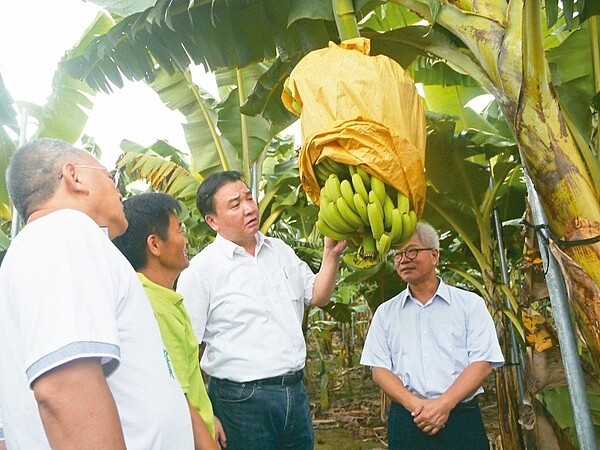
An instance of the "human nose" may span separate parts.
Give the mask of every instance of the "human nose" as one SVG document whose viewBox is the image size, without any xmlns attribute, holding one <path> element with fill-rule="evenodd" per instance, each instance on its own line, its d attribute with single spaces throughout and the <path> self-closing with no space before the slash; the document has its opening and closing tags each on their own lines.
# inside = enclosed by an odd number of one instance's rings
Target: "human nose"
<svg viewBox="0 0 600 450">
<path fill-rule="evenodd" d="M 245 214 L 248 214 L 253 212 L 255 208 L 255 204 L 253 200 L 246 200 L 243 205 Z"/>
</svg>

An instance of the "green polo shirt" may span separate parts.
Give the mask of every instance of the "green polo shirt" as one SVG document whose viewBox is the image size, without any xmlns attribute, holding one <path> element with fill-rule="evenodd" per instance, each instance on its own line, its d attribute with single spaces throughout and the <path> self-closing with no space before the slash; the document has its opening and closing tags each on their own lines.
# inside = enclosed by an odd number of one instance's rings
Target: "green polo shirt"
<svg viewBox="0 0 600 450">
<path fill-rule="evenodd" d="M 197 411 L 206 424 L 210 433 L 214 438 L 215 434 L 214 416 L 211 403 L 206 390 L 199 367 L 199 352 L 198 343 L 192 328 L 191 320 L 183 303 L 183 297 L 172 289 L 166 288 L 151 281 L 141 273 L 137 274 L 141 281 L 149 299 L 159 326 L 164 344 L 168 352 L 176 374 L 183 391 L 190 403 Z"/>
</svg>

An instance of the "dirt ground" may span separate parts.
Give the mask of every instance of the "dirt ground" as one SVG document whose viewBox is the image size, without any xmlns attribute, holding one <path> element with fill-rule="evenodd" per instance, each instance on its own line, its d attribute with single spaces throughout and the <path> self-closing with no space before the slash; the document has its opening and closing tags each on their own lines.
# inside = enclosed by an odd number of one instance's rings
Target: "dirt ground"
<svg viewBox="0 0 600 450">
<path fill-rule="evenodd" d="M 334 383 L 330 390 L 330 406 L 327 410 L 320 408 L 320 400 L 314 389 L 308 389 L 314 416 L 315 434 L 315 450 L 371 450 L 387 448 L 386 423 L 380 419 L 380 390 L 371 379 L 367 368 L 358 367 L 348 370 L 346 374 Z M 492 442 L 499 433 L 495 389 L 493 375 L 491 375 L 484 385 L 486 392 L 479 397 L 479 401 L 488 436 Z M 318 385 L 318 377 L 313 377 L 311 385 Z"/>
</svg>

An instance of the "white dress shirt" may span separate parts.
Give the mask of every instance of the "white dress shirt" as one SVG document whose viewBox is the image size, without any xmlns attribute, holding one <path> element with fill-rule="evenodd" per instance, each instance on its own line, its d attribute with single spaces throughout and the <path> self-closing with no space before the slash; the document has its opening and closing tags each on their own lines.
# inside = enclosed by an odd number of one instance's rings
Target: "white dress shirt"
<svg viewBox="0 0 600 450">
<path fill-rule="evenodd" d="M 435 296 L 424 305 L 410 295 L 408 288 L 380 306 L 373 317 L 365 343 L 360 363 L 368 366 L 385 368 L 396 374 L 411 392 L 421 398 L 437 398 L 447 390 L 470 363 L 477 361 L 491 362 L 493 368 L 501 366 L 504 361 L 498 341 L 493 321 L 482 298 L 473 293 L 447 285 L 441 280 Z M 484 390 L 480 387 L 474 395 L 464 400 L 469 400 Z"/>
<path fill-rule="evenodd" d="M 301 370 L 304 366 L 306 354 L 305 343 L 301 327 L 305 305 L 309 304 L 312 297 L 315 275 L 290 247 L 281 240 L 257 233 L 257 243 L 254 256 L 247 253 L 244 248 L 218 235 L 215 240 L 191 260 L 189 267 L 182 272 L 177 284 L 177 292 L 182 294 L 198 340 L 207 343 L 200 365 L 206 373 L 217 378 L 243 382 L 281 375 L 287 372 Z"/>
</svg>

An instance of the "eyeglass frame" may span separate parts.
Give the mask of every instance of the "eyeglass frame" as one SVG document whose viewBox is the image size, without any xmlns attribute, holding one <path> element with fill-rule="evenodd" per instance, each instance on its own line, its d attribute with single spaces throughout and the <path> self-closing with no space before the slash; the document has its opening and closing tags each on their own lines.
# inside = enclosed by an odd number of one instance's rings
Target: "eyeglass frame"
<svg viewBox="0 0 600 450">
<path fill-rule="evenodd" d="M 434 248 L 411 248 L 411 249 L 404 251 L 399 252 L 395 252 L 393 255 L 394 261 L 402 261 L 402 260 L 406 255 L 407 261 L 411 261 L 417 258 L 419 254 L 420 251 L 433 250 L 438 250 Z M 415 253 L 413 257 L 409 256 L 409 253 L 413 253 L 414 252 Z"/>
<path fill-rule="evenodd" d="M 114 183 L 117 188 L 119 183 L 119 178 L 120 172 L 117 170 L 109 171 L 106 167 L 100 166 L 96 166 L 81 164 L 72 164 L 76 167 L 80 167 L 85 168 L 102 170 L 106 171 L 109 177 Z M 62 179 L 63 175 L 62 171 L 58 176 L 59 179 Z"/>
</svg>

